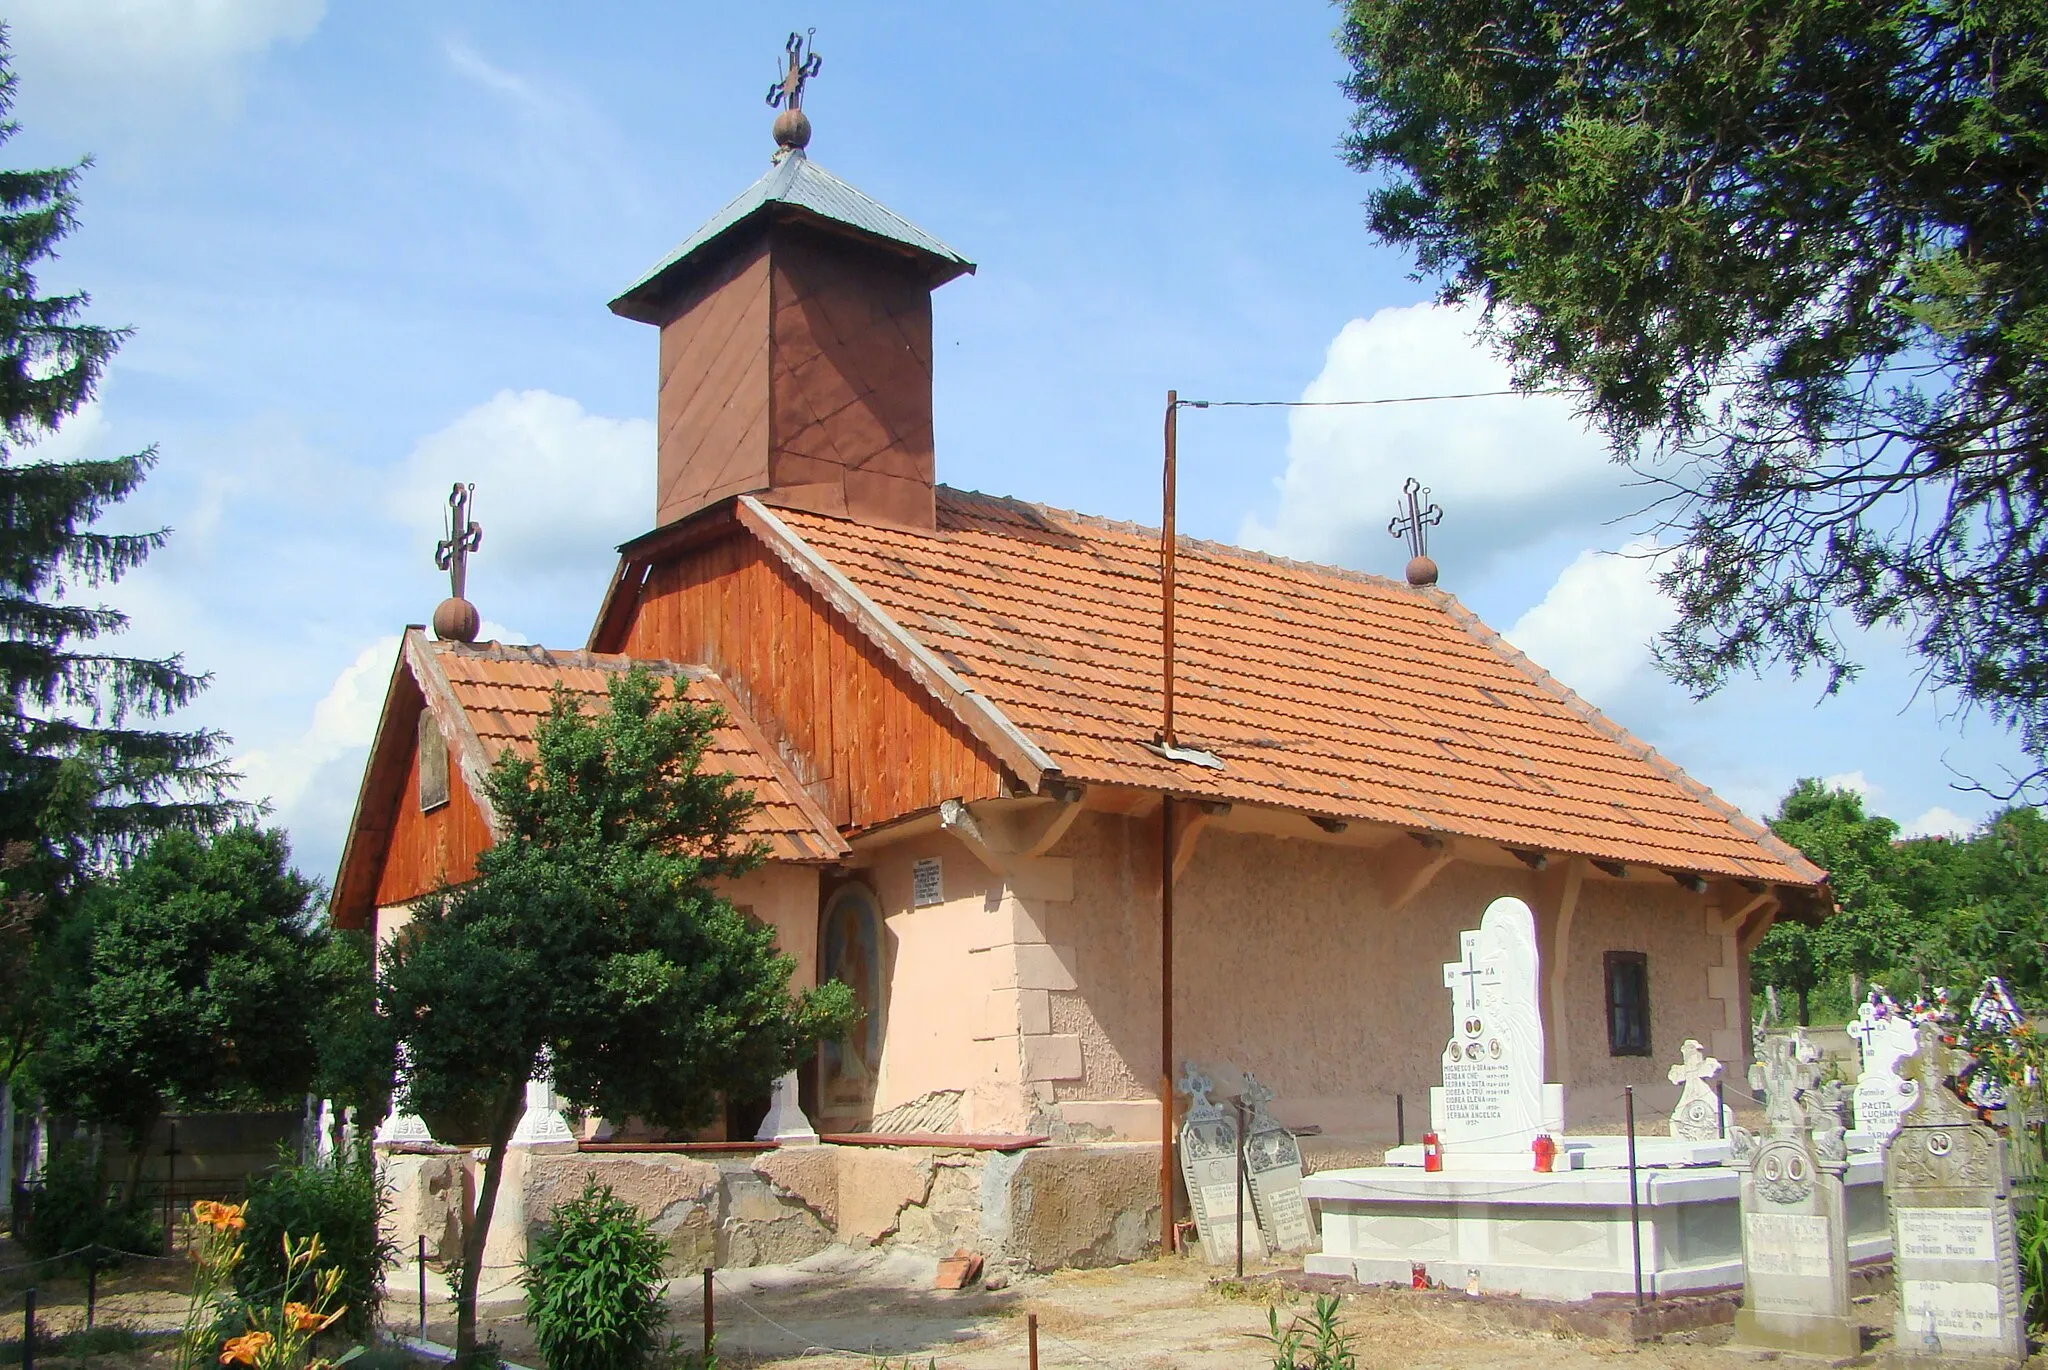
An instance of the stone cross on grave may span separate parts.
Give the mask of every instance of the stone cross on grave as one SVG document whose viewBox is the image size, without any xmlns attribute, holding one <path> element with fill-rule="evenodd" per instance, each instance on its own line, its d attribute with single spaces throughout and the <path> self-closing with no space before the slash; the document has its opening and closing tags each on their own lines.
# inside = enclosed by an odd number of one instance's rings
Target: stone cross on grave
<svg viewBox="0 0 2048 1370">
<path fill-rule="evenodd" d="M 1501 984 L 1498 966 L 1480 963 L 1478 950 L 1481 935 L 1478 930 L 1461 932 L 1461 960 L 1443 964 L 1444 986 L 1452 991 L 1453 1035 L 1465 1030 L 1467 1022 L 1478 1013 L 1480 1007 L 1479 990 Z"/>
<path fill-rule="evenodd" d="M 1705 1142 L 1717 1139 L 1723 1132 L 1720 1102 L 1708 1083 L 1721 1074 L 1723 1067 L 1719 1060 L 1707 1054 L 1696 1039 L 1687 1039 L 1681 1046 L 1681 1062 L 1669 1067 L 1667 1080 L 1681 1086 L 1681 1095 L 1669 1121 L 1670 1135 L 1683 1140 Z"/>
<path fill-rule="evenodd" d="M 1767 1119 L 1773 1135 L 1783 1137 L 1795 1136 L 1806 1124 L 1806 1094 L 1818 1086 L 1820 1073 L 1818 1048 L 1806 1039 L 1804 1027 L 1789 1035 L 1773 1034 L 1765 1038 L 1757 1061 L 1751 1067 L 1747 1077 L 1752 1090 L 1763 1097 Z"/>
<path fill-rule="evenodd" d="M 479 550 L 482 532 L 481 525 L 471 517 L 475 486 L 456 482 L 447 500 L 448 511 L 444 518 L 445 537 L 436 544 L 435 565 L 450 574 L 452 599 L 465 599 L 467 558 L 469 553 Z"/>
<path fill-rule="evenodd" d="M 1184 1061 L 1182 1074 L 1176 1084 L 1176 1090 L 1189 1098 L 1187 1117 L 1191 1121 L 1201 1118 L 1220 1117 L 1223 1111 L 1210 1097 L 1215 1085 L 1198 1070 L 1193 1061 Z"/>
<path fill-rule="evenodd" d="M 1267 1106 L 1275 1096 L 1274 1092 L 1259 1082 L 1251 1072 L 1247 1071 L 1242 1074 L 1244 1083 L 1241 1095 L 1248 1115 L 1256 1120 L 1267 1116 Z"/>
</svg>

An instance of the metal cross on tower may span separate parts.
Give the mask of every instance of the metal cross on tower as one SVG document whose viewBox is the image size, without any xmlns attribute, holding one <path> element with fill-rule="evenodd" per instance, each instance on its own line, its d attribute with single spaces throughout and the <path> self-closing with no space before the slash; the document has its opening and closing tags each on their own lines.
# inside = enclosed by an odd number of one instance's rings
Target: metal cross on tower
<svg viewBox="0 0 2048 1370">
<path fill-rule="evenodd" d="M 1404 483 L 1405 513 L 1397 515 L 1388 525 L 1389 535 L 1408 540 L 1412 557 L 1423 557 L 1427 555 L 1426 527 L 1441 524 L 1443 513 L 1441 507 L 1429 501 L 1431 492 L 1411 476 Z"/>
<path fill-rule="evenodd" d="M 482 526 L 471 517 L 475 486 L 456 482 L 447 500 L 448 509 L 444 517 L 444 538 L 436 546 L 435 561 L 438 568 L 450 573 L 452 598 L 465 599 L 467 555 L 480 547 Z"/>
<path fill-rule="evenodd" d="M 815 35 L 815 28 L 803 33 L 791 32 L 786 42 L 787 68 L 784 76 L 771 86 L 766 97 L 767 104 L 774 108 L 801 109 L 803 92 L 807 81 L 820 73 L 821 57 L 810 49 L 810 41 Z"/>
</svg>

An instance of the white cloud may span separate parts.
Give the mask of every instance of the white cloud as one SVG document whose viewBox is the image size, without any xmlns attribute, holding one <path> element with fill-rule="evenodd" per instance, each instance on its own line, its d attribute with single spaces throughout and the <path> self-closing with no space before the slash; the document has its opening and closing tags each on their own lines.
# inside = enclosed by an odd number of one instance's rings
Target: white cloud
<svg viewBox="0 0 2048 1370">
<path fill-rule="evenodd" d="M 191 102 L 225 114 L 237 107 L 246 70 L 276 44 L 301 42 L 311 35 L 325 14 L 325 0 L 10 0 L 5 13 L 27 98 L 91 123 L 132 116 L 159 122 L 167 104 Z"/>
<path fill-rule="evenodd" d="M 1675 620 L 1676 608 L 1656 587 L 1656 548 L 1636 541 L 1614 553 L 1586 550 L 1564 569 L 1540 603 L 1528 610 L 1503 636 L 1542 667 L 1583 696 L 1606 707 L 1653 679 L 1652 640 Z"/>
<path fill-rule="evenodd" d="M 301 731 L 270 747 L 247 751 L 236 757 L 236 766 L 243 774 L 242 797 L 273 802 L 280 819 L 291 824 L 316 772 L 350 752 L 365 751 L 374 733 L 401 639 L 395 634 L 370 643 L 339 674 L 312 709 L 310 720 Z"/>
<path fill-rule="evenodd" d="M 1302 409 L 1291 412 L 1287 470 L 1278 482 L 1279 504 L 1271 520 L 1248 514 L 1239 531 L 1244 544 L 1289 555 L 1355 564 L 1405 561 L 1385 532 L 1405 478 L 1416 476 L 1446 509 L 1444 523 L 1430 534 L 1432 555 L 1446 567 L 1446 579 L 1468 584 L 1491 558 L 1569 529 L 1588 528 L 1637 506 L 1624 486 L 1628 474 L 1609 460 L 1605 441 L 1574 417 L 1570 399 L 1562 396 L 1507 397 L 1353 408 Z M 1323 369 L 1304 391 L 1303 399 L 1328 400 L 1486 392 L 1509 387 L 1509 370 L 1474 333 L 1475 312 L 1428 303 L 1385 310 L 1347 324 L 1329 347 Z"/>
<path fill-rule="evenodd" d="M 459 40 L 451 40 L 444 45 L 444 52 L 452 69 L 458 74 L 486 89 L 509 98 L 522 106 L 536 110 L 544 108 L 547 102 L 530 82 L 492 63 L 468 44 Z"/>
<path fill-rule="evenodd" d="M 112 429 L 99 400 L 86 403 L 52 430 L 14 451 L 9 460 L 16 462 L 69 462 L 99 456 L 108 448 Z"/>
<path fill-rule="evenodd" d="M 1882 788 L 1868 779 L 1864 771 L 1860 768 L 1851 771 L 1825 776 L 1822 782 L 1829 790 L 1846 790 L 1859 796 L 1867 802 L 1875 802 L 1882 794 Z"/>
<path fill-rule="evenodd" d="M 655 443 L 653 424 L 644 420 L 618 420 L 590 414 L 574 399 L 538 390 L 514 392 L 507 389 L 419 442 L 394 480 L 386 510 L 408 528 L 413 542 L 430 547 L 438 537 L 451 485 L 457 481 L 477 485 L 474 516 L 484 526 L 484 542 L 473 565 L 474 600 L 491 609 L 490 578 L 558 577 L 578 573 L 580 588 L 595 601 L 613 547 L 652 525 Z"/>
<path fill-rule="evenodd" d="M 1901 836 L 1907 838 L 1935 836 L 1965 837 L 1977 827 L 1977 822 L 1956 813 L 1943 806 L 1932 807 L 1901 829 Z"/>
</svg>

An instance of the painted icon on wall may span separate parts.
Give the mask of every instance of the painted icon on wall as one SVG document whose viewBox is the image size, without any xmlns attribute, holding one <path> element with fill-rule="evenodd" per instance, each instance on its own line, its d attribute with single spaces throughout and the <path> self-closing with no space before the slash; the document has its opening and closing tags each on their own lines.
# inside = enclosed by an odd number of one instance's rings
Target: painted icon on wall
<svg viewBox="0 0 2048 1370">
<path fill-rule="evenodd" d="M 873 1101 L 882 1030 L 882 973 L 879 910 L 873 893 L 857 883 L 840 888 L 828 901 L 821 925 L 821 980 L 837 980 L 847 985 L 864 1014 L 844 1038 L 821 1044 L 824 1103 L 830 1112 L 863 1106 Z"/>
</svg>

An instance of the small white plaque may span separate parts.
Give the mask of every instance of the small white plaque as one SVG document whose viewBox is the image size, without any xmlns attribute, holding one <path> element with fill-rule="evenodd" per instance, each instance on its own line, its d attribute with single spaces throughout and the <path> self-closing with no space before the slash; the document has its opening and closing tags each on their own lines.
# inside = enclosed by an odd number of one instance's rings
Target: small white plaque
<svg viewBox="0 0 2048 1370">
<path fill-rule="evenodd" d="M 1899 1244 L 1898 1257 L 1905 1259 L 1971 1260 L 1991 1261 L 1996 1258 L 1991 1211 L 1987 1209 L 1961 1208 L 1900 1208 L 1895 1209 Z"/>
<path fill-rule="evenodd" d="M 1829 1260 L 1828 1225 L 1823 1215 L 1753 1213 L 1747 1215 L 1749 1271 L 1751 1275 L 1810 1275 L 1826 1272 Z"/>
<path fill-rule="evenodd" d="M 1917 1332 L 1925 1329 L 1931 1319 L 1935 1335 L 1993 1339 L 1999 1336 L 1999 1291 L 1996 1285 L 1983 1282 L 1905 1280 L 1900 1295 L 1909 1327 Z"/>
<path fill-rule="evenodd" d="M 941 857 L 928 857 L 917 860 L 913 866 L 913 906 L 922 908 L 944 903 Z"/>
</svg>

